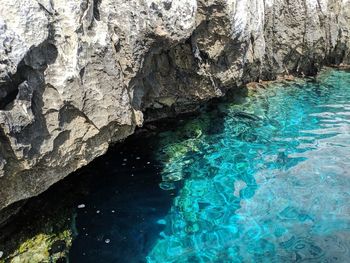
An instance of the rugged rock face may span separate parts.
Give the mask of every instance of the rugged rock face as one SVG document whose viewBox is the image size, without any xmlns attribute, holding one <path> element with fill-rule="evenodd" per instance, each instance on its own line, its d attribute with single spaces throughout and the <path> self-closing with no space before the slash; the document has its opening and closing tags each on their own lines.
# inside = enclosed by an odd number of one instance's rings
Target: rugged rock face
<svg viewBox="0 0 350 263">
<path fill-rule="evenodd" d="M 126 137 L 144 122 L 143 112 L 147 112 L 147 120 L 163 117 L 193 110 L 198 103 L 224 94 L 227 89 L 252 81 L 272 79 L 284 74 L 315 75 L 323 64 L 350 63 L 350 0 L 127 0 L 27 0 L 19 1 L 3 0 L 0 12 L 0 210 L 18 201 L 38 194 L 73 171 L 89 162 L 106 151 L 109 145 Z"/>
</svg>

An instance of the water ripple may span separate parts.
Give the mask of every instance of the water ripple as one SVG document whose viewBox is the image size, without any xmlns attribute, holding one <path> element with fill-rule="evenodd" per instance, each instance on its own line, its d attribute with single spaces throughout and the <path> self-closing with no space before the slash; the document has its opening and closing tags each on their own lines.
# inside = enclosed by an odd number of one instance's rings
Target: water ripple
<svg viewBox="0 0 350 263">
<path fill-rule="evenodd" d="M 163 144 L 166 150 L 160 160 L 163 160 L 165 180 L 172 181 L 169 171 L 176 174 L 176 180 L 186 177 L 167 220 L 167 228 L 147 256 L 148 262 L 348 262 L 350 255 L 350 106 L 350 74 L 338 70 L 321 77 L 322 81 L 316 82 L 309 82 L 272 87 L 246 99 L 242 104 L 228 103 L 220 105 L 220 110 L 226 114 L 219 132 L 217 128 L 214 136 L 209 132 L 208 123 L 215 122 L 215 115 L 210 117 L 204 115 L 188 124 L 198 128 L 197 122 L 202 123 L 200 135 L 190 142 L 178 139 L 175 144 Z M 181 132 L 169 135 L 181 139 Z"/>
</svg>

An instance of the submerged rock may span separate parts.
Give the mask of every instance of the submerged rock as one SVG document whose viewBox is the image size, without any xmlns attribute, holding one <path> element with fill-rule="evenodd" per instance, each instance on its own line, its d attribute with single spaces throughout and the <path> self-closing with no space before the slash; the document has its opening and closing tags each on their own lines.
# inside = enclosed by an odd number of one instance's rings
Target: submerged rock
<svg viewBox="0 0 350 263">
<path fill-rule="evenodd" d="M 67 230 L 63 232 L 58 234 L 39 234 L 21 244 L 19 248 L 9 256 L 2 262 L 9 262 L 13 263 L 18 262 L 61 262 L 58 260 L 66 260 L 68 253 L 70 247 L 72 242 L 72 236 L 71 231 Z"/>
<path fill-rule="evenodd" d="M 173 1 L 165 0 L 125 1 L 121 0 L 17 1 L 4 0 L 0 9 L 0 211 L 18 201 L 37 195 L 78 168 L 85 165 L 105 152 L 110 144 L 125 138 L 146 121 L 194 110 L 199 102 L 223 95 L 227 89 L 252 81 L 267 80 L 290 74 L 315 75 L 323 64 L 350 64 L 350 5 L 348 0 L 297 1 L 229 0 L 183 0 Z"/>
<path fill-rule="evenodd" d="M 22 222 L 17 218 L 14 223 L 5 229 L 0 230 L 1 234 L 0 239 L 1 242 L 0 247 L 3 251 L 1 253 L 0 262 L 9 262 L 13 263 L 20 262 L 62 262 L 66 262 L 68 258 L 68 253 L 73 241 L 74 234 L 70 211 L 69 209 L 60 207 L 57 212 L 48 213 L 44 216 L 32 215 L 35 219 Z M 13 229 L 14 227 L 18 229 Z"/>
</svg>

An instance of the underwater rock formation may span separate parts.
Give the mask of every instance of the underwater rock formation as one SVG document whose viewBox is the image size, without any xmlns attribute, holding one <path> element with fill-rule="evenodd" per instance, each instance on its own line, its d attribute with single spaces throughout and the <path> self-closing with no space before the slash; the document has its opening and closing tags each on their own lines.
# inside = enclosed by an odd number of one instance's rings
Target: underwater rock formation
<svg viewBox="0 0 350 263">
<path fill-rule="evenodd" d="M 0 211 L 18 201 L 37 195 L 59 180 L 106 152 L 110 144 L 125 138 L 144 122 L 195 110 L 198 103 L 223 95 L 226 90 L 252 81 L 269 80 L 288 74 L 315 75 L 323 65 L 350 64 L 350 4 L 349 0 L 164 0 L 31 0 L 17 1 L 3 0 L 0 12 Z"/>
</svg>

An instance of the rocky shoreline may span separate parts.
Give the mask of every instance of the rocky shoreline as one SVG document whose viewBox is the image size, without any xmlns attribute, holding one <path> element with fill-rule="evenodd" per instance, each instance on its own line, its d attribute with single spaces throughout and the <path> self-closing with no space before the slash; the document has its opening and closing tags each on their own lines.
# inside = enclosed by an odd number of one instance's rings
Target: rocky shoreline
<svg viewBox="0 0 350 263">
<path fill-rule="evenodd" d="M 96 163 L 105 162 L 102 157 L 79 170 L 37 197 L 29 199 L 18 213 L 0 227 L 0 250 L 3 254 L 0 258 L 0 262 L 25 262 L 29 259 L 39 262 L 49 260 L 56 262 L 67 262 L 70 249 L 74 238 L 77 234 L 77 230 L 75 230 L 75 211 L 79 207 L 76 202 L 77 199 L 83 198 L 89 194 L 89 185 L 93 183 L 94 177 L 89 173 L 89 169 Z M 134 151 L 135 145 L 138 145 L 140 140 L 155 135 L 161 131 L 165 131 L 179 124 L 179 119 L 195 118 L 198 112 L 192 112 L 191 114 L 187 113 L 177 118 L 169 118 L 152 122 L 146 122 L 144 126 L 136 129 L 135 133 L 124 142 L 118 143 L 109 149 L 111 155 L 117 155 L 120 151 L 124 152 L 129 150 Z M 252 82 L 242 86 L 235 91 L 231 91 L 227 96 L 217 99 L 220 101 L 230 100 L 230 97 L 248 96 L 256 92 L 260 89 L 268 89 L 270 85 L 277 85 L 293 83 L 302 83 L 306 80 L 287 75 L 272 81 Z M 212 100 L 197 108 L 201 108 L 201 111 L 209 110 L 216 107 L 218 100 Z M 335 68 L 325 68 L 320 75 L 325 74 Z M 59 202 L 55 201 L 57 196 L 62 196 Z M 345 70 L 340 67 L 339 70 Z M 204 127 L 196 127 L 200 129 Z M 194 132 L 190 128 L 190 132 Z"/>
<path fill-rule="evenodd" d="M 6 0 L 0 8 L 0 198 L 1 222 L 17 211 L 21 201 L 39 194 L 71 173 L 105 153 L 110 145 L 126 138 L 145 122 L 195 110 L 198 104 L 223 95 L 229 90 L 250 82 L 272 80 L 285 75 L 308 76 L 316 75 L 323 65 L 350 64 L 350 6 L 348 0 L 297 1 L 229 0 L 183 0 L 179 1 L 163 0 L 128 1 L 116 0 L 89 1 L 81 0 L 60 1 L 30 0 L 22 2 Z"/>
</svg>

